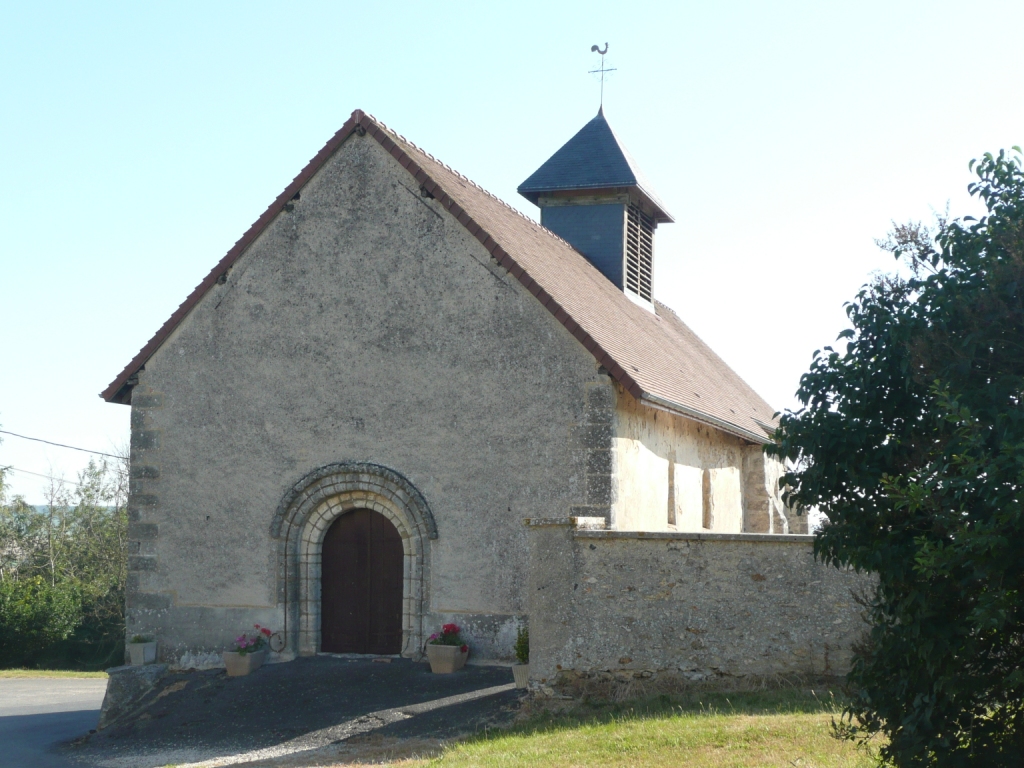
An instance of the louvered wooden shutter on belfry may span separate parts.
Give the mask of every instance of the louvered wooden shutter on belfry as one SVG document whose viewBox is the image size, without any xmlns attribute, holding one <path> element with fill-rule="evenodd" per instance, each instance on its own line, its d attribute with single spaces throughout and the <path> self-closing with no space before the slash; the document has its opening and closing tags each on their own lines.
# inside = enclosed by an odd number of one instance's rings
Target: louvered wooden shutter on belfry
<svg viewBox="0 0 1024 768">
<path fill-rule="evenodd" d="M 635 204 L 630 204 L 627 213 L 626 274 L 625 288 L 647 301 L 652 301 L 653 236 L 654 222 Z"/>
</svg>

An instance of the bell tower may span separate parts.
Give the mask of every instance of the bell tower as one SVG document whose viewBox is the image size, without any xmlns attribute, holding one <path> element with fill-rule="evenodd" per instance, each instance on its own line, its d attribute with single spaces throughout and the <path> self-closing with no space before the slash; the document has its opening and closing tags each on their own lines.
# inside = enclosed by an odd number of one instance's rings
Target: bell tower
<svg viewBox="0 0 1024 768">
<path fill-rule="evenodd" d="M 653 299 L 654 234 L 658 224 L 674 222 L 604 118 L 603 109 L 517 188 L 519 193 L 541 208 L 541 224 L 567 241 L 628 296 L 649 307 Z"/>
</svg>

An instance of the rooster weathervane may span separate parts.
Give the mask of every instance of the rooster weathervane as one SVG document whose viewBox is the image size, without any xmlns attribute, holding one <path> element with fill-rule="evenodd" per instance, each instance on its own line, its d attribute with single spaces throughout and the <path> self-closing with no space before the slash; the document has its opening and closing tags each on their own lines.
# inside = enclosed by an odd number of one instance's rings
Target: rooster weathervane
<svg viewBox="0 0 1024 768">
<path fill-rule="evenodd" d="M 616 71 L 614 68 L 605 68 L 604 64 L 605 62 L 604 56 L 608 51 L 609 44 L 605 42 L 603 50 L 597 45 L 592 45 L 591 52 L 597 52 L 601 57 L 600 69 L 591 70 L 589 74 L 600 74 L 601 85 L 600 88 L 600 108 L 603 113 L 603 89 L 605 77 L 605 73 Z"/>
</svg>

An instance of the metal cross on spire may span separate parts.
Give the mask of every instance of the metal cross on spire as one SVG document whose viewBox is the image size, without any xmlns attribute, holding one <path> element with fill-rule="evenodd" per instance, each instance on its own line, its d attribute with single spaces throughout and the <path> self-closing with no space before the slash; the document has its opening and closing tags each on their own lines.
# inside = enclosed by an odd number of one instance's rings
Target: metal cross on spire
<svg viewBox="0 0 1024 768">
<path fill-rule="evenodd" d="M 600 73 L 601 80 L 600 95 L 600 111 L 603 111 L 603 88 L 605 77 L 605 73 L 616 71 L 614 68 L 604 68 L 605 61 L 604 57 L 608 50 L 608 43 L 606 42 L 603 50 L 597 45 L 592 46 L 591 51 L 599 53 L 601 57 L 601 64 L 599 69 L 590 71 L 590 75 Z"/>
</svg>

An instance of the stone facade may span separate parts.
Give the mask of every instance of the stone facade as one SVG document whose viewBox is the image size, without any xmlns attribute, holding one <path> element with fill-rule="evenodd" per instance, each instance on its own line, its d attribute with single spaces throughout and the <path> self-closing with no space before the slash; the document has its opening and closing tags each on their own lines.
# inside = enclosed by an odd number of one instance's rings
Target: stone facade
<svg viewBox="0 0 1024 768">
<path fill-rule="evenodd" d="M 508 657 L 525 610 L 523 591 L 528 561 L 523 517 L 540 514 L 559 516 L 608 508 L 611 384 L 589 353 L 435 201 L 422 196 L 402 167 L 374 140 L 353 135 L 256 241 L 226 277 L 199 303 L 139 372 L 132 396 L 132 471 L 128 632 L 157 635 L 164 661 L 210 659 L 253 622 L 283 630 L 286 611 L 316 598 L 308 574 L 305 596 L 285 601 L 283 539 L 272 528 L 285 495 L 308 474 L 340 463 L 363 462 L 390 468 L 426 500 L 438 534 L 409 537 L 411 590 L 406 625 L 406 651 L 415 654 L 423 634 L 452 619 L 468 628 L 477 657 Z M 338 493 L 289 544 L 307 548 L 290 567 L 315 566 L 315 532 L 355 498 Z M 290 638 L 286 653 L 315 651 L 315 609 L 288 618 L 289 632 L 303 626 L 307 634 Z M 411 516 L 410 510 L 379 495 L 363 500 L 390 510 L 394 519 Z"/>
<path fill-rule="evenodd" d="M 130 380 L 132 419 L 127 633 L 157 636 L 162 663 L 211 666 L 235 636 L 258 623 L 282 633 L 282 659 L 320 651 L 320 567 L 323 536 L 336 517 L 356 508 L 374 509 L 393 523 L 403 540 L 403 655 L 418 656 L 428 634 L 451 620 L 463 626 L 476 659 L 510 659 L 518 626 L 538 621 L 541 658 L 561 659 L 551 619 L 584 606 L 581 616 L 605 617 L 632 610 L 628 590 L 594 614 L 567 585 L 579 585 L 577 566 L 626 574 L 629 559 L 654 575 L 672 567 L 629 537 L 628 531 L 796 531 L 777 498 L 778 466 L 766 460 L 759 445 L 635 399 L 596 362 L 593 342 L 582 343 L 560 316 L 491 256 L 495 252 L 412 176 L 391 151 L 364 131 L 353 131 L 177 324 Z M 619 565 L 588 561 L 590 548 L 569 563 L 541 562 L 535 552 L 556 545 L 535 534 L 533 560 L 523 517 L 559 519 L 590 518 L 617 532 Z M 721 566 L 708 551 L 706 567 L 728 581 L 735 558 L 725 547 Z M 604 663 L 610 645 L 602 640 L 580 656 L 588 665 Z M 782 571 L 796 564 L 781 547 Z M 542 606 L 546 594 L 569 602 Z M 550 584 L 543 596 L 529 585 Z"/>
<path fill-rule="evenodd" d="M 562 673 L 652 676 L 662 674 L 695 681 L 771 677 L 844 675 L 849 668 L 851 645 L 867 630 L 854 596 L 872 589 L 871 577 L 822 565 L 814 560 L 811 535 L 651 533 L 596 530 L 580 521 L 529 520 L 531 556 L 530 589 L 531 676 L 541 682 L 552 683 Z"/>
</svg>

